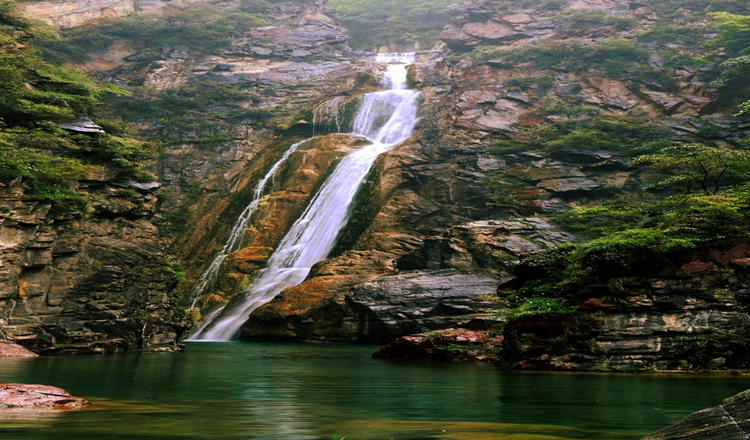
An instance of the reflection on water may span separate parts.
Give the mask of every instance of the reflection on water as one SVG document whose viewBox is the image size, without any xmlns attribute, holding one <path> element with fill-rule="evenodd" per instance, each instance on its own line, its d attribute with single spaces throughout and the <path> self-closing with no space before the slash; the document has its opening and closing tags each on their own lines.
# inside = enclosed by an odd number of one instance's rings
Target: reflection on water
<svg viewBox="0 0 750 440">
<path fill-rule="evenodd" d="M 78 411 L 31 415 L 0 412 L 0 436 L 3 440 L 176 439 L 241 439 L 326 440 L 346 436 L 347 440 L 500 439 L 635 439 L 669 424 L 694 411 L 720 403 L 725 398 L 750 387 L 750 378 L 689 376 L 507 372 L 488 365 L 372 360 L 369 355 L 376 347 L 364 346 L 285 344 L 191 343 L 185 353 L 159 354 L 0 359 L 0 382 L 40 383 L 62 387 L 73 394 L 93 401 L 91 407 Z"/>
</svg>

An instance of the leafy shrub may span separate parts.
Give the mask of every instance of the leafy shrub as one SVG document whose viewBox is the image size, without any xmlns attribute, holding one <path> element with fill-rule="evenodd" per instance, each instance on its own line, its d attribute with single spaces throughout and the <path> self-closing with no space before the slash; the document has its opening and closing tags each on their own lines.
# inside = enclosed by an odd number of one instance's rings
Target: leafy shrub
<svg viewBox="0 0 750 440">
<path fill-rule="evenodd" d="M 654 229 L 631 229 L 613 235 L 588 242 L 579 246 L 576 250 L 574 256 L 580 266 L 596 276 L 615 277 L 646 274 L 668 262 L 675 256 L 696 247 L 691 239 L 673 237 L 663 231 Z"/>
<path fill-rule="evenodd" d="M 506 317 L 510 320 L 516 320 L 524 317 L 550 315 L 568 315 L 576 312 L 576 308 L 568 304 L 561 298 L 535 297 L 537 298 L 526 298 L 517 306 L 507 312 Z"/>
<path fill-rule="evenodd" d="M 193 49 L 208 52 L 226 44 L 227 36 L 235 31 L 270 25 L 263 17 L 235 8 L 228 8 L 207 3 L 185 3 L 183 4 L 169 4 L 163 7 L 158 17 L 154 16 L 136 15 L 120 18 L 101 19 L 75 28 L 62 31 L 65 41 L 43 45 L 45 56 L 49 61 L 62 62 L 71 57 L 79 62 L 85 61 L 88 53 L 108 47 L 115 42 L 127 42 L 129 47 L 140 47 L 158 51 L 162 46 L 177 45 L 187 45 Z"/>
<path fill-rule="evenodd" d="M 585 10 L 566 9 L 552 19 L 553 21 L 560 24 L 559 29 L 569 35 L 574 36 L 583 36 L 601 28 L 607 28 L 608 30 L 623 31 L 630 29 L 635 25 L 635 20 L 630 17 L 614 15 L 604 11 L 596 10 Z"/>
<path fill-rule="evenodd" d="M 543 150 L 549 153 L 564 150 L 602 150 L 618 152 L 626 156 L 635 156 L 660 149 L 670 145 L 672 133 L 663 127 L 639 119 L 623 117 L 597 116 L 589 117 L 597 111 L 587 107 L 550 107 L 549 112 L 564 112 L 569 108 L 571 116 L 579 116 L 579 118 L 524 129 L 511 139 L 496 141 L 489 150 L 495 154 L 504 154 L 508 152 L 526 150 Z"/>
<path fill-rule="evenodd" d="M 739 332 L 721 332 L 691 336 L 683 336 L 676 338 L 674 345 L 680 355 L 686 357 L 693 369 L 702 369 L 714 367 L 714 358 L 725 358 L 725 363 L 720 367 L 725 368 L 750 368 L 750 334 L 746 331 Z"/>
<path fill-rule="evenodd" d="M 559 279 L 564 269 L 571 264 L 570 254 L 574 248 L 573 246 L 560 246 L 545 252 L 531 255 L 521 260 L 514 270 L 516 277 L 521 280 L 550 279 Z"/>
</svg>

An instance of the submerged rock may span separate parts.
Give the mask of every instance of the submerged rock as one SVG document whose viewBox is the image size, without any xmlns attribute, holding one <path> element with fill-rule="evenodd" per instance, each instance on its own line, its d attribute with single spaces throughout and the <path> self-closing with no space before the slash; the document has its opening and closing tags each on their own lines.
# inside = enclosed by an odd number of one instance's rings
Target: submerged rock
<svg viewBox="0 0 750 440">
<path fill-rule="evenodd" d="M 709 440 L 746 440 L 750 435 L 750 389 L 723 401 L 721 405 L 696 412 L 679 421 L 673 425 L 646 436 L 641 440 L 690 440 L 694 439 Z"/>
<path fill-rule="evenodd" d="M 87 400 L 73 396 L 63 389 L 51 386 L 27 384 L 0 384 L 0 409 L 5 408 L 30 408 L 53 407 L 82 407 L 90 404 Z"/>
</svg>

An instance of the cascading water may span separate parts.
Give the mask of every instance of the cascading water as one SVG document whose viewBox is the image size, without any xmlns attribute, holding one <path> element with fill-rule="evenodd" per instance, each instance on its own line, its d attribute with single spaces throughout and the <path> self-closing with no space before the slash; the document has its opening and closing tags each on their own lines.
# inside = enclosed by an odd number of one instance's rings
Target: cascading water
<svg viewBox="0 0 750 440">
<path fill-rule="evenodd" d="M 206 323 L 195 331 L 189 340 L 210 341 L 228 341 L 232 339 L 249 316 L 256 308 L 268 302 L 284 289 L 302 283 L 315 263 L 326 258 L 334 246 L 339 232 L 347 223 L 352 202 L 360 186 L 378 155 L 409 138 L 417 122 L 417 102 L 418 92 L 406 89 L 407 75 L 407 65 L 415 62 L 415 54 L 386 54 L 376 57 L 376 62 L 399 63 L 388 65 L 382 83 L 389 89 L 366 94 L 353 123 L 353 133 L 367 137 L 373 143 L 345 156 L 336 167 L 299 219 L 294 223 L 254 282 L 243 293 L 242 301 L 232 302 L 206 319 Z"/>
<path fill-rule="evenodd" d="M 256 210 L 269 180 L 275 175 L 279 168 L 288 157 L 302 145 L 311 140 L 309 139 L 292 145 L 272 167 L 258 184 L 254 191 L 254 196 L 251 202 L 245 209 L 235 223 L 227 241 L 214 259 L 192 287 L 188 297 L 192 299 L 191 307 L 195 307 L 198 298 L 203 294 L 210 291 L 214 286 L 222 263 L 229 254 L 237 250 L 241 241 L 242 236 L 252 216 Z"/>
<path fill-rule="evenodd" d="M 340 122 L 341 105 L 344 100 L 344 97 L 336 97 L 322 103 L 315 108 L 313 112 L 313 135 L 315 135 L 315 127 L 321 125 L 324 121 L 328 122 L 329 128 L 333 130 L 333 125 L 335 125 L 335 132 L 337 133 L 341 132 L 341 120 Z M 333 121 L 328 121 L 329 117 Z"/>
</svg>

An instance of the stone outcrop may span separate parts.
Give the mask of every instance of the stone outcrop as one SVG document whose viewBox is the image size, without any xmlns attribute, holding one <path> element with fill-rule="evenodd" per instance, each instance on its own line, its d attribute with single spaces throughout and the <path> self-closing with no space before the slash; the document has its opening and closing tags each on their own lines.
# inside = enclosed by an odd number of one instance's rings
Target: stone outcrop
<svg viewBox="0 0 750 440">
<path fill-rule="evenodd" d="M 696 412 L 679 421 L 673 425 L 646 436 L 641 440 L 685 440 L 698 439 L 721 440 L 740 440 L 747 439 L 750 434 L 750 389 L 724 400 L 721 405 Z"/>
<path fill-rule="evenodd" d="M 347 318 L 343 327 L 352 329 L 353 335 L 360 335 L 363 340 L 375 342 L 386 342 L 396 336 L 443 329 L 454 326 L 458 319 L 466 321 L 477 318 L 486 318 L 495 311 L 495 304 L 489 299 L 497 287 L 497 281 L 494 277 L 466 274 L 457 271 L 445 270 L 446 271 L 420 272 L 382 277 L 376 280 L 355 286 L 344 299 L 344 308 Z"/>
<path fill-rule="evenodd" d="M 35 353 L 18 344 L 0 343 L 0 357 L 33 357 L 37 356 Z"/>
<path fill-rule="evenodd" d="M 441 361 L 457 361 L 490 362 L 497 360 L 497 355 L 501 352 L 502 336 L 494 335 L 485 331 L 478 331 L 464 328 L 449 329 L 401 337 L 396 339 L 372 354 L 373 358 L 392 359 L 425 359 Z M 463 325 L 471 326 L 471 322 Z"/>
<path fill-rule="evenodd" d="M 709 368 L 740 369 L 749 361 L 746 336 L 750 321 L 750 272 L 748 268 L 749 245 L 741 245 L 703 255 L 687 255 L 681 264 L 659 268 L 658 273 L 634 277 L 604 279 L 583 287 L 578 312 L 573 314 L 544 313 L 517 319 L 507 324 L 500 364 L 525 369 L 641 371 L 700 370 Z"/>
<path fill-rule="evenodd" d="M 57 351 L 56 345 L 65 345 L 64 351 L 117 352 L 146 349 L 156 345 L 174 345 L 183 330 L 174 315 L 175 299 L 170 295 L 177 281 L 169 266 L 164 243 L 160 240 L 157 229 L 147 220 L 156 210 L 156 197 L 148 190 L 126 191 L 104 180 L 79 183 L 79 190 L 92 200 L 90 213 L 86 214 L 25 197 L 20 187 L 0 187 L 0 203 L 5 209 L 0 215 L 0 257 L 3 263 L 0 269 L 0 336 L 35 351 Z"/>
<path fill-rule="evenodd" d="M 84 399 L 72 396 L 63 389 L 51 386 L 41 385 L 19 384 L 0 384 L 0 410 L 7 408 L 30 408 L 63 407 L 70 408 L 86 406 L 90 403 Z"/>
</svg>

